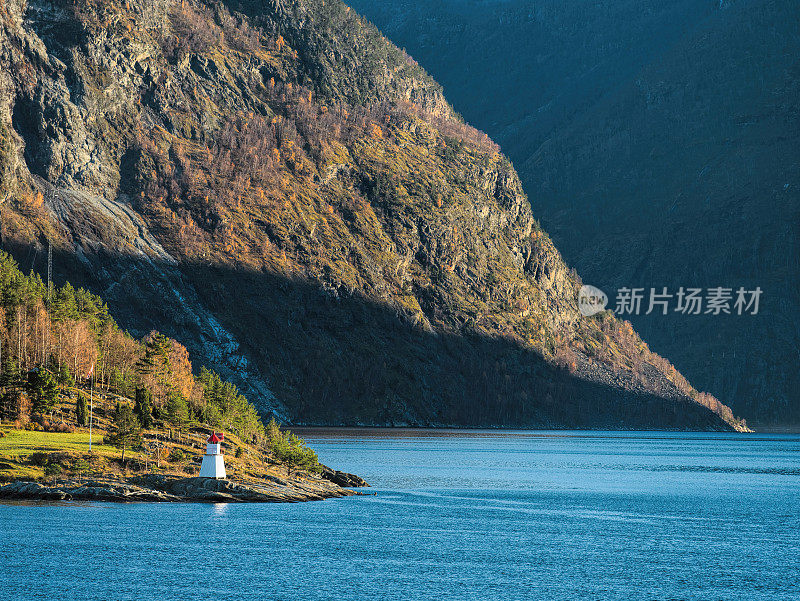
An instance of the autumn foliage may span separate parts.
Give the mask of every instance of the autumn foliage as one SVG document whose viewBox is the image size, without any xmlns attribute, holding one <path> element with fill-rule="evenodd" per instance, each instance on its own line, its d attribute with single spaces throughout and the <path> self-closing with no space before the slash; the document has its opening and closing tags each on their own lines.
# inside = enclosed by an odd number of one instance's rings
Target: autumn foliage
<svg viewBox="0 0 800 601">
<path fill-rule="evenodd" d="M 152 332 L 142 340 L 137 340 L 119 328 L 99 297 L 83 289 L 75 289 L 68 283 L 50 292 L 37 274 L 23 276 L 12 258 L 0 251 L 0 357 L 2 364 L 0 379 L 0 419 L 15 420 L 21 424 L 31 418 L 31 412 L 40 414 L 52 410 L 57 394 L 84 395 L 71 390 L 75 386 L 81 387 L 91 379 L 96 388 L 132 398 L 144 390 L 154 413 L 179 428 L 196 421 L 233 432 L 246 440 L 263 438 L 263 425 L 253 406 L 230 384 L 211 371 L 203 370 L 199 377 L 195 377 L 187 348 L 158 332 Z"/>
</svg>

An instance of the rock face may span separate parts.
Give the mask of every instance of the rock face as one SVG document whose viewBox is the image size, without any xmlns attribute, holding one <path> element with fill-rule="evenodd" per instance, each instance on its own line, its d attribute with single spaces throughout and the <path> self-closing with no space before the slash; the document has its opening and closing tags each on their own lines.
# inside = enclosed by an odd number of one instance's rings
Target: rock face
<svg viewBox="0 0 800 601">
<path fill-rule="evenodd" d="M 264 412 L 293 423 L 352 425 L 505 425 L 551 427 L 639 427 L 729 429 L 741 427 L 724 404 L 699 395 L 665 360 L 653 354 L 630 328 L 606 313 L 585 319 L 575 304 L 581 279 L 569 269 L 534 218 L 514 168 L 486 136 L 463 123 L 445 101 L 439 86 L 409 57 L 338 0 L 279 2 L 12 0 L 0 8 L 0 160 L 3 244 L 26 266 L 41 267 L 45 239 L 55 246 L 55 273 L 103 294 L 120 324 L 139 334 L 155 327 L 185 344 L 196 359 L 233 379 Z"/>
<path fill-rule="evenodd" d="M 284 480 L 278 479 L 244 483 L 206 478 L 184 478 L 156 475 L 146 475 L 125 480 L 115 479 L 90 480 L 83 482 L 65 481 L 49 486 L 35 482 L 19 481 L 0 486 L 0 499 L 133 502 L 174 502 L 178 501 L 205 502 L 297 502 L 349 496 L 355 493 L 321 478 Z"/>
<path fill-rule="evenodd" d="M 764 290 L 758 315 L 641 315 L 630 318 L 638 332 L 659 352 L 664 354 L 698 387 L 724 399 L 740 415 L 764 424 L 800 424 L 800 373 L 797 369 L 800 323 L 796 318 L 800 277 L 798 220 L 800 123 L 795 99 L 799 96 L 797 6 L 795 0 L 677 0 L 670 2 L 647 0 L 585 3 L 515 0 L 352 0 L 351 5 L 376 23 L 387 36 L 410 52 L 442 83 L 456 108 L 500 143 L 516 165 L 535 210 L 566 260 L 577 268 L 584 279 L 612 295 L 620 288 L 727 287 Z"/>
<path fill-rule="evenodd" d="M 341 487 L 368 487 L 369 485 L 365 480 L 358 476 L 330 468 L 323 465 L 321 475 L 324 479 L 328 480 Z"/>
</svg>

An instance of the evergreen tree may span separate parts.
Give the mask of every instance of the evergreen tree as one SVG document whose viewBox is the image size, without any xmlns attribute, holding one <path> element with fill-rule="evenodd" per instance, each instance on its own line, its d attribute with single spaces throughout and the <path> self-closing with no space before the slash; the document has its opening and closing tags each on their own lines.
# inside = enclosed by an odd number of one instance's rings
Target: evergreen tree
<svg viewBox="0 0 800 601">
<path fill-rule="evenodd" d="M 77 401 L 76 406 L 76 419 L 79 426 L 85 426 L 88 421 L 88 404 L 86 398 L 83 394 L 80 394 Z"/>
<path fill-rule="evenodd" d="M 19 400 L 19 392 L 15 390 L 8 390 L 0 394 L 0 419 L 7 420 L 11 420 L 17 417 Z"/>
<path fill-rule="evenodd" d="M 144 356 L 139 364 L 139 369 L 145 373 L 151 373 L 162 376 L 168 373 L 170 367 L 169 358 L 170 343 L 169 338 L 162 334 L 155 332 L 149 338 L 146 342 Z"/>
<path fill-rule="evenodd" d="M 30 371 L 28 377 L 27 389 L 31 398 L 33 412 L 42 415 L 52 411 L 56 404 L 58 399 L 58 385 L 53 375 L 50 371 L 43 368 L 38 368 Z"/>
<path fill-rule="evenodd" d="M 308 469 L 314 471 L 319 469 L 318 457 L 315 452 L 307 447 L 305 441 L 291 432 L 282 432 L 273 419 L 267 426 L 267 434 L 269 447 L 274 457 L 286 465 L 290 472 L 296 468 Z"/>
<path fill-rule="evenodd" d="M 256 410 L 240 392 L 234 384 L 225 381 L 216 373 L 203 367 L 198 380 L 203 389 L 203 398 L 205 405 L 203 412 L 206 422 L 215 427 L 232 431 L 245 440 L 257 439 L 264 434 L 264 426 Z"/>
<path fill-rule="evenodd" d="M 270 444 L 274 441 L 278 440 L 282 435 L 280 427 L 273 416 L 268 423 L 266 427 L 266 433 L 267 443 Z"/>
<path fill-rule="evenodd" d="M 139 422 L 130 407 L 127 403 L 117 403 L 113 421 L 114 431 L 110 435 L 105 437 L 105 442 L 122 449 L 121 461 L 124 465 L 125 459 L 125 453 L 127 448 L 135 448 L 141 445 L 142 441 L 142 436 Z"/>
<path fill-rule="evenodd" d="M 7 358 L 3 364 L 2 373 L 0 373 L 0 386 L 7 387 L 12 387 L 18 385 L 20 380 L 20 371 L 16 361 L 12 358 Z"/>
<path fill-rule="evenodd" d="M 189 413 L 188 406 L 185 399 L 181 396 L 173 392 L 170 395 L 166 405 L 166 417 L 169 422 L 180 428 L 185 426 L 189 421 Z"/>
<path fill-rule="evenodd" d="M 142 387 L 138 387 L 135 392 L 134 412 L 143 428 L 148 428 L 152 427 L 153 421 L 153 411 L 152 396 L 148 390 Z"/>
<path fill-rule="evenodd" d="M 71 388 L 75 386 L 75 381 L 68 367 L 66 365 L 60 369 L 58 374 L 59 378 L 59 384 Z"/>
<path fill-rule="evenodd" d="M 123 396 L 130 396 L 135 395 L 136 383 L 137 374 L 129 373 L 124 373 L 120 370 L 116 368 L 113 368 L 110 373 L 109 380 L 109 389 Z"/>
<path fill-rule="evenodd" d="M 52 315 L 53 321 L 61 321 L 65 319 L 77 319 L 80 317 L 75 297 L 75 290 L 68 281 L 65 285 L 55 291 L 54 297 L 52 303 Z"/>
</svg>

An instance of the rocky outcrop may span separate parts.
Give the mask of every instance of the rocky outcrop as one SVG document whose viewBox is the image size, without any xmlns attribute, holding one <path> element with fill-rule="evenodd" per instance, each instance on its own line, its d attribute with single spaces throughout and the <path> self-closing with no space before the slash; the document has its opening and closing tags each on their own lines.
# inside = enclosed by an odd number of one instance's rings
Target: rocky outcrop
<svg viewBox="0 0 800 601">
<path fill-rule="evenodd" d="M 364 479 L 356 475 L 333 469 L 323 465 L 321 474 L 322 478 L 328 480 L 341 487 L 368 487 L 369 485 Z"/>
<path fill-rule="evenodd" d="M 97 479 L 83 481 L 67 480 L 48 485 L 37 482 L 15 481 L 0 487 L 0 499 L 132 502 L 299 502 L 341 497 L 357 494 L 323 478 L 295 478 L 284 480 L 277 478 L 246 483 L 205 478 L 185 478 L 157 475 L 147 475 L 123 479 Z M 361 483 L 355 485 L 362 486 L 366 484 L 360 478 L 354 477 Z"/>
</svg>

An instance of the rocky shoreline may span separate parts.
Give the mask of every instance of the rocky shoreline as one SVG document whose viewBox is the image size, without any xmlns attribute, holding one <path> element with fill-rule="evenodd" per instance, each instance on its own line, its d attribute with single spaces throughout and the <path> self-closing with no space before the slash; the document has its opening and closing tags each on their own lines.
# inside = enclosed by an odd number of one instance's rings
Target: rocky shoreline
<svg viewBox="0 0 800 601">
<path fill-rule="evenodd" d="M 0 500 L 139 502 L 298 502 L 336 498 L 361 494 L 346 487 L 354 484 L 340 485 L 326 477 L 281 479 L 277 477 L 268 477 L 259 481 L 238 482 L 195 477 L 184 477 L 149 474 L 127 478 L 118 477 L 58 480 L 50 484 L 33 481 L 19 480 L 0 486 Z M 341 479 L 356 483 L 360 486 L 369 486 L 361 479 L 354 475 L 335 472 L 342 475 Z"/>
</svg>

